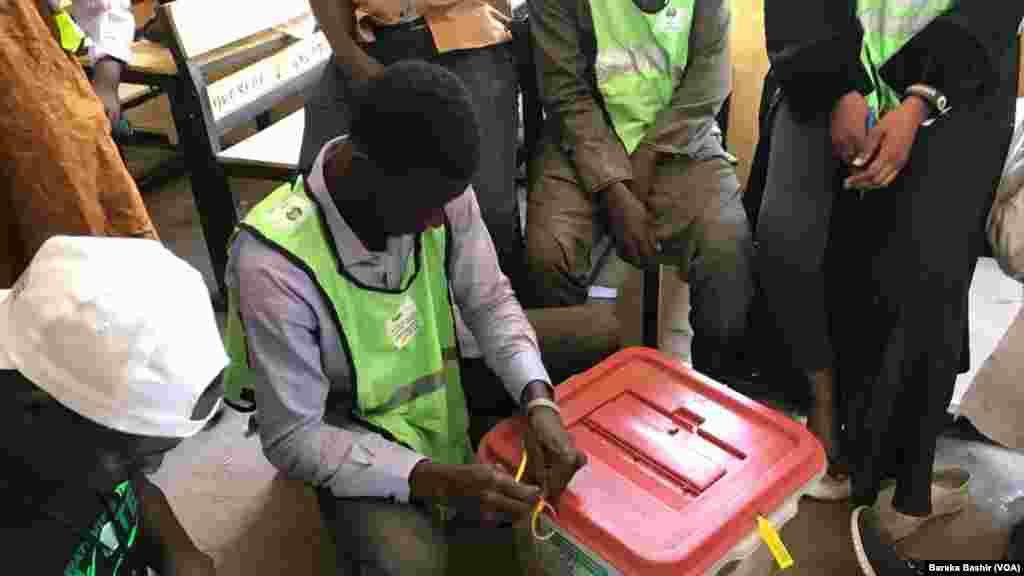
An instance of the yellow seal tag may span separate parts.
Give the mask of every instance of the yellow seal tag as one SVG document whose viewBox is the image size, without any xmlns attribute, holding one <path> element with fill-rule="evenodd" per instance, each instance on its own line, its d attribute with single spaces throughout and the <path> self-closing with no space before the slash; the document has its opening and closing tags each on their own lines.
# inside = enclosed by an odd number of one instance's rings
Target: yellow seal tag
<svg viewBox="0 0 1024 576">
<path fill-rule="evenodd" d="M 85 39 L 85 35 L 78 26 L 72 19 L 68 13 L 62 10 L 53 14 L 54 21 L 55 21 L 60 39 L 61 47 L 66 51 L 73 54 L 77 52 Z"/>
<path fill-rule="evenodd" d="M 760 537 L 765 542 L 780 568 L 784 570 L 791 566 L 795 563 L 781 539 L 777 531 L 768 520 L 761 516 L 757 517 L 757 526 Z"/>
</svg>

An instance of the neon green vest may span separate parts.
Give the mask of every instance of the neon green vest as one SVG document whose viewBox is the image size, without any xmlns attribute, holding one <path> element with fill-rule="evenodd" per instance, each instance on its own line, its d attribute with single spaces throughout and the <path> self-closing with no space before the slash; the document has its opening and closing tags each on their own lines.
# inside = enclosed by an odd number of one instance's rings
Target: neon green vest
<svg viewBox="0 0 1024 576">
<path fill-rule="evenodd" d="M 129 571 L 124 564 L 128 556 L 133 552 L 139 527 L 138 501 L 131 483 L 126 481 L 116 487 L 114 492 L 115 502 L 112 519 L 106 512 L 97 518 L 89 530 L 88 537 L 75 547 L 71 558 L 65 567 L 63 576 L 126 576 Z M 127 535 L 127 542 L 120 541 Z"/>
<path fill-rule="evenodd" d="M 595 69 L 598 87 L 615 130 L 627 152 L 631 154 L 655 121 L 658 113 L 669 105 L 673 93 L 682 77 L 687 61 L 690 30 L 692 25 L 695 0 L 672 0 L 657 14 L 647 14 L 638 9 L 628 0 L 590 0 L 597 50 Z"/>
<path fill-rule="evenodd" d="M 354 376 L 356 418 L 412 449 L 441 463 L 458 464 L 471 462 L 472 454 L 468 437 L 468 415 L 460 377 L 454 321 L 449 296 L 446 263 L 447 227 L 430 228 L 419 236 L 417 253 L 408 260 L 399 291 L 379 290 L 361 287 L 339 270 L 338 258 L 327 238 L 318 204 L 306 194 L 301 178 L 293 185 L 281 186 L 251 210 L 240 226 L 266 241 L 304 268 L 330 303 L 344 341 L 337 344 L 345 347 Z M 238 313 L 237 294 L 229 296 L 228 324 L 225 339 L 231 362 L 224 376 L 225 395 L 236 404 L 253 385 L 244 332 Z"/>
<path fill-rule="evenodd" d="M 880 116 L 896 107 L 902 101 L 902 96 L 886 85 L 879 75 L 878 70 L 912 39 L 929 24 L 956 4 L 956 0 L 858 0 L 857 15 L 865 30 L 861 56 L 863 64 L 872 76 L 877 88 L 868 98 L 868 103 Z"/>
<path fill-rule="evenodd" d="M 64 50 L 71 54 L 75 54 L 81 49 L 86 37 L 78 25 L 66 11 L 72 4 L 72 0 L 51 0 L 49 2 L 53 19 L 57 30 L 58 39 L 59 43 Z"/>
</svg>

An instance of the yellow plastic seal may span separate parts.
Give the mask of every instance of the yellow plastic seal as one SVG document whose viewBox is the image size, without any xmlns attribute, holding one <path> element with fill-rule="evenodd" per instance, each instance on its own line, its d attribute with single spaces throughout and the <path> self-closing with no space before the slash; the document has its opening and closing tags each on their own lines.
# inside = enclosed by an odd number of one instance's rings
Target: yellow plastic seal
<svg viewBox="0 0 1024 576">
<path fill-rule="evenodd" d="M 54 12 L 53 17 L 57 27 L 61 47 L 66 51 L 73 54 L 78 51 L 85 39 L 85 35 L 67 12 L 64 11 Z"/>
<path fill-rule="evenodd" d="M 757 517 L 757 527 L 760 537 L 768 547 L 779 567 L 784 570 L 792 566 L 794 561 L 781 539 L 777 531 L 768 520 L 761 516 Z"/>
<path fill-rule="evenodd" d="M 539 533 L 539 526 L 540 516 L 546 508 L 553 516 L 557 515 L 555 509 L 542 498 L 537 504 L 532 513 L 531 526 L 531 530 L 535 539 L 543 541 L 547 540 L 554 536 L 554 529 L 546 534 Z M 515 482 L 520 482 L 525 472 L 528 458 L 527 452 L 524 448 L 522 455 L 515 477 Z"/>
</svg>

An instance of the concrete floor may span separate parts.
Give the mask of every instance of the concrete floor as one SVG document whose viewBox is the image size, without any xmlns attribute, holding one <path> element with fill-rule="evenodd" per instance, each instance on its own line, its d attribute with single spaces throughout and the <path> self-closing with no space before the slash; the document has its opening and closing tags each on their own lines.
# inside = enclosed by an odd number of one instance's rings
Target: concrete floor
<svg viewBox="0 0 1024 576">
<path fill-rule="evenodd" d="M 333 551 L 322 531 L 312 490 L 278 475 L 261 454 L 258 439 L 244 437 L 244 417 L 228 409 L 222 423 L 186 442 L 170 454 L 155 480 L 164 488 L 183 523 L 199 545 L 216 559 L 220 574 L 253 576 L 332 574 Z M 926 559 L 996 559 L 1004 557 L 1008 525 L 1024 516 L 1024 456 L 985 444 L 942 439 L 939 451 L 940 463 L 959 464 L 972 470 L 971 507 L 958 516 L 932 522 L 900 546 L 907 554 Z M 797 563 L 790 574 L 846 576 L 859 575 L 849 543 L 848 505 L 816 503 L 803 499 L 799 514 L 781 533 Z M 212 288 L 213 279 L 187 177 L 146 195 L 146 203 L 163 239 L 171 249 L 203 272 Z M 639 275 L 626 273 L 619 297 L 625 342 L 639 342 Z M 138 124 L 172 130 L 164 121 L 166 104 L 158 100 L 128 114 Z M 272 189 L 275 183 L 239 180 L 232 182 L 244 210 Z M 676 330 L 663 340 L 663 348 L 685 358 L 686 325 L 677 314 L 663 320 Z M 975 304 L 973 321 L 1005 328 L 1009 311 Z M 152 162 L 159 153 L 130 149 L 126 153 L 134 173 Z M 989 262 L 980 266 L 976 286 L 994 286 L 1002 281 Z M 981 342 L 992 338 L 976 338 L 988 352 L 980 351 L 982 358 L 995 347 Z M 1020 286 L 1010 299 L 1020 303 Z"/>
</svg>

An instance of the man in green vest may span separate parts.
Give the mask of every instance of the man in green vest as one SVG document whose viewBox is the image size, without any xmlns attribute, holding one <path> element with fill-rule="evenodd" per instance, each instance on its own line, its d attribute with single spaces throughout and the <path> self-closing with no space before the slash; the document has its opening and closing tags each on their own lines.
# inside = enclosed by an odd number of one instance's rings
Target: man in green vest
<svg viewBox="0 0 1024 576">
<path fill-rule="evenodd" d="M 495 251 L 469 183 L 478 166 L 480 129 L 466 87 L 450 72 L 425 62 L 405 61 L 390 66 L 368 83 L 353 103 L 351 134 L 328 142 L 307 178 L 279 188 L 249 212 L 233 240 L 227 279 L 230 289 L 227 340 L 232 362 L 225 374 L 226 396 L 236 404 L 248 397 L 258 411 L 259 431 L 266 456 L 280 471 L 318 487 L 325 523 L 337 542 L 340 568 L 344 574 L 446 574 L 461 555 L 449 553 L 468 536 L 480 536 L 480 520 L 526 515 L 542 496 L 553 503 L 585 460 L 564 429 L 533 331 L 497 263 Z M 495 386 L 499 378 L 530 422 L 524 441 L 531 467 L 530 483 L 519 484 L 505 471 L 473 462 L 464 388 Z M 482 351 L 487 367 L 459 359 L 476 356 Z"/>
<path fill-rule="evenodd" d="M 725 151 L 716 117 L 730 91 L 729 1 L 715 0 L 530 0 L 530 18 L 543 106 L 549 121 L 541 144 L 531 163 L 526 249 L 530 268 L 538 279 L 537 306 L 563 306 L 583 303 L 587 296 L 590 253 L 595 242 L 610 231 L 621 257 L 639 267 L 665 264 L 678 266 L 679 274 L 691 286 L 694 367 L 720 378 L 738 370 L 737 353 L 744 332 L 752 289 L 750 236 L 734 169 L 735 159 Z"/>
</svg>

